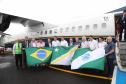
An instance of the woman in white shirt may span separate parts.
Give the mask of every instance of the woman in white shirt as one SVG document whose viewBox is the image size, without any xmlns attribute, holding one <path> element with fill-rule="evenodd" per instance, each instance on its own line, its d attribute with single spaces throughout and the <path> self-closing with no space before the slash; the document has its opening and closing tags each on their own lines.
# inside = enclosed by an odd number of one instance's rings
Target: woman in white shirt
<svg viewBox="0 0 126 84">
<path fill-rule="evenodd" d="M 101 47 L 105 48 L 107 44 L 102 37 L 99 37 L 98 48 L 103 48 Z"/>
</svg>

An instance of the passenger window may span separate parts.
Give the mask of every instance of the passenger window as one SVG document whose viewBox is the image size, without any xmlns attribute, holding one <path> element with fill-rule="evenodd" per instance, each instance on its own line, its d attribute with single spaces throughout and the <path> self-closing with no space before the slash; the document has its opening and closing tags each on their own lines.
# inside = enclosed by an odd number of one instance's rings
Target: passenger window
<svg viewBox="0 0 126 84">
<path fill-rule="evenodd" d="M 41 31 L 40 34 L 41 36 L 43 33 L 43 31 Z"/>
<path fill-rule="evenodd" d="M 52 30 L 51 31 L 50 29 L 49 34 L 52 34 Z"/>
<path fill-rule="evenodd" d="M 97 29 L 98 25 L 96 24 L 94 24 L 93 27 L 95 29 Z"/>
<path fill-rule="evenodd" d="M 106 23 L 102 23 L 101 27 L 102 25 L 102 28 L 106 28 L 107 26 L 107 24 Z"/>
<path fill-rule="evenodd" d="M 47 30 L 46 29 L 45 34 L 47 34 Z"/>
<path fill-rule="evenodd" d="M 57 33 L 57 29 L 55 29 L 54 31 L 55 35 Z"/>
<path fill-rule="evenodd" d="M 86 26 L 86 30 L 89 30 L 89 27 L 91 26 L 87 25 Z"/>
<path fill-rule="evenodd" d="M 60 28 L 60 33 L 64 32 L 63 31 L 63 28 Z"/>
<path fill-rule="evenodd" d="M 78 30 L 81 31 L 82 31 L 82 26 L 78 26 Z"/>
<path fill-rule="evenodd" d="M 69 31 L 69 27 L 67 27 L 66 30 L 67 33 Z"/>
<path fill-rule="evenodd" d="M 72 27 L 72 31 L 74 32 L 75 31 L 75 27 Z"/>
</svg>

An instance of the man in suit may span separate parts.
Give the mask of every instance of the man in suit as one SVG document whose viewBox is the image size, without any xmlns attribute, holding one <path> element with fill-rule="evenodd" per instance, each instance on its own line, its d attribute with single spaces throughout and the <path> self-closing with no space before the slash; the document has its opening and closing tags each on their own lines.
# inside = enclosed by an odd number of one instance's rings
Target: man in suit
<svg viewBox="0 0 126 84">
<path fill-rule="evenodd" d="M 46 43 L 45 44 L 46 47 L 52 47 L 52 45 L 51 38 L 48 38 Z"/>
<path fill-rule="evenodd" d="M 23 43 L 23 67 L 26 68 L 27 67 L 27 63 L 26 56 L 25 48 L 28 48 L 29 46 L 29 39 L 26 35 L 24 42 Z"/>
<path fill-rule="evenodd" d="M 124 41 L 126 41 L 126 10 L 123 11 L 123 15 L 121 19 L 121 28 L 122 28 L 122 30 L 124 31 Z M 123 33 L 122 31 L 121 33 Z M 120 36 L 122 38 L 122 36 Z M 122 34 L 121 34 L 122 35 Z"/>
<path fill-rule="evenodd" d="M 71 37 L 69 40 L 69 44 L 67 45 L 72 46 L 74 45 L 73 39 Z"/>
<path fill-rule="evenodd" d="M 79 41 L 79 38 L 77 37 L 75 37 L 75 40 L 74 45 L 78 45 L 79 48 L 81 44 Z"/>
</svg>

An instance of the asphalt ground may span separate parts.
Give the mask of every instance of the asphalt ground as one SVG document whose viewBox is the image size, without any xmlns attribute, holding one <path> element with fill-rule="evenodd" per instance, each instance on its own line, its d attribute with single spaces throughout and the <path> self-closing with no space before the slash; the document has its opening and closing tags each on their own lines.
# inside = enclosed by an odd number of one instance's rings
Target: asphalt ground
<svg viewBox="0 0 126 84">
<path fill-rule="evenodd" d="M 46 66 L 45 68 L 45 66 L 37 67 L 29 67 L 26 69 L 17 70 L 15 66 L 14 59 L 14 57 L 12 56 L 0 56 L 0 84 L 111 84 L 111 81 L 110 80 L 106 80 L 102 79 L 89 77 L 85 76 L 83 76 L 67 73 L 53 69 L 50 68 Z M 59 67 L 62 68 L 64 67 Z"/>
</svg>

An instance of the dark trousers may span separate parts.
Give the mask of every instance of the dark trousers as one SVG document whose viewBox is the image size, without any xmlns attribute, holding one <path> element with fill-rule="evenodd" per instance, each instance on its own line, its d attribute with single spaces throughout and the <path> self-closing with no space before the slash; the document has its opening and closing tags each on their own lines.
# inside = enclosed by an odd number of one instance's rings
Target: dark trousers
<svg viewBox="0 0 126 84">
<path fill-rule="evenodd" d="M 119 41 L 123 40 L 122 39 L 122 37 L 123 29 L 120 29 L 119 36 Z"/>
<path fill-rule="evenodd" d="M 22 54 L 15 54 L 15 62 L 17 69 L 22 68 Z"/>
<path fill-rule="evenodd" d="M 119 41 L 123 40 L 122 39 L 122 37 L 123 29 L 120 29 Z M 124 41 L 126 41 L 126 28 L 124 28 Z"/>
<path fill-rule="evenodd" d="M 126 41 L 126 27 L 124 30 L 124 41 Z"/>
<path fill-rule="evenodd" d="M 27 67 L 27 63 L 26 54 L 25 50 L 23 50 L 23 65 L 25 69 Z"/>
<path fill-rule="evenodd" d="M 106 71 L 108 76 L 112 76 L 114 69 L 114 65 L 115 67 L 114 63 L 115 59 L 106 57 Z"/>
</svg>

